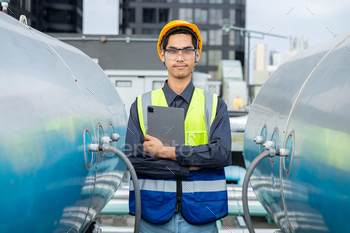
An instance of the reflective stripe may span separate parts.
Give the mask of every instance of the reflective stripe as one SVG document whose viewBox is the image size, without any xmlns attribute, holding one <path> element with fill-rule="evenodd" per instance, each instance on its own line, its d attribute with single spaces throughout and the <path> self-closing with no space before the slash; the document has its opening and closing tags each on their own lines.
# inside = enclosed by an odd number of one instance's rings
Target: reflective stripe
<svg viewBox="0 0 350 233">
<path fill-rule="evenodd" d="M 143 133 L 144 136 L 146 134 L 146 130 L 145 128 L 143 112 L 142 103 L 142 95 L 141 95 L 137 97 L 137 108 L 138 116 L 140 124 L 140 127 Z M 147 119 L 145 119 L 146 121 L 147 123 Z"/>
<path fill-rule="evenodd" d="M 225 191 L 227 190 L 226 185 L 226 180 L 216 180 L 214 181 L 182 181 L 183 187 L 182 186 L 183 193 L 206 192 L 212 192 Z M 176 181 L 174 180 L 159 180 L 143 179 L 139 179 L 140 190 L 154 191 L 165 192 L 176 192 Z M 134 187 L 132 181 L 130 183 L 130 191 L 134 191 Z"/>
<path fill-rule="evenodd" d="M 156 191 L 163 192 L 176 192 L 176 181 L 174 180 L 163 180 L 159 179 L 155 180 L 147 179 L 139 179 L 139 182 L 140 190 Z M 132 191 L 134 190 L 134 187 L 132 182 L 130 179 L 130 186 L 129 190 Z"/>
<path fill-rule="evenodd" d="M 182 192 L 185 193 L 205 192 L 211 192 L 226 191 L 227 189 L 226 184 L 226 180 L 217 180 L 213 181 L 182 181 Z"/>
<path fill-rule="evenodd" d="M 208 139 L 208 135 L 206 126 L 205 115 L 205 95 L 202 89 L 195 88 L 192 97 L 187 113 L 185 121 L 185 144 L 187 145 L 194 146 L 207 144 Z"/>
<path fill-rule="evenodd" d="M 213 93 L 209 92 L 205 94 L 205 120 L 206 128 L 208 135 L 208 142 L 209 140 L 210 134 L 210 130 L 211 120 L 212 114 L 211 114 L 213 102 Z"/>
<path fill-rule="evenodd" d="M 216 111 L 218 98 L 217 94 L 215 94 L 211 92 L 207 92 L 206 94 L 205 92 L 205 112 L 204 116 L 205 116 L 206 129 L 208 133 L 208 140 L 209 142 L 210 132 L 210 127 L 216 115 Z"/>
<path fill-rule="evenodd" d="M 213 94 L 213 99 L 212 97 L 213 101 L 212 109 L 211 114 L 212 112 L 211 121 L 210 126 L 214 120 L 216 116 L 216 113 L 218 101 L 218 96 L 217 94 Z"/>
<path fill-rule="evenodd" d="M 151 103 L 151 93 L 153 92 L 148 92 L 142 95 L 142 109 L 146 111 L 143 111 L 143 120 L 145 129 L 144 136 L 147 132 L 148 130 L 148 126 L 147 109 L 148 105 L 151 105 L 152 101 Z"/>
</svg>

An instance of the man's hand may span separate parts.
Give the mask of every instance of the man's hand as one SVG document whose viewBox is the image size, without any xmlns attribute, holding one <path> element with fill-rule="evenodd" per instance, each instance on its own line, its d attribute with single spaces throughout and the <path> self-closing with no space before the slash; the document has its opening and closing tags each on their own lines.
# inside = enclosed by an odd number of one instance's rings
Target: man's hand
<svg viewBox="0 0 350 233">
<path fill-rule="evenodd" d="M 201 167 L 191 166 L 189 167 L 189 171 L 195 171 L 201 169 Z"/>
<path fill-rule="evenodd" d="M 156 138 L 146 134 L 144 138 L 143 148 L 149 155 L 156 156 L 156 154 L 158 154 L 160 149 L 162 149 L 163 145 L 163 144 L 160 140 Z"/>
<path fill-rule="evenodd" d="M 162 142 L 158 139 L 149 135 L 146 134 L 144 138 L 145 142 L 144 140 L 143 147 L 144 151 L 150 155 L 155 156 L 161 158 L 171 159 L 175 161 L 176 161 L 175 151 L 175 147 L 170 147 L 164 146 Z"/>
</svg>

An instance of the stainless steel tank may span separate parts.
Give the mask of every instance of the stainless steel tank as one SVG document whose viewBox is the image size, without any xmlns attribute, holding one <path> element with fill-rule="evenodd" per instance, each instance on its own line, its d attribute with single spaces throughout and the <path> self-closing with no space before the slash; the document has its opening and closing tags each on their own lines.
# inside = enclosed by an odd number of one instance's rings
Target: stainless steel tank
<svg viewBox="0 0 350 233">
<path fill-rule="evenodd" d="M 112 144 L 123 150 L 127 120 L 123 102 L 112 84 L 101 68 L 86 55 L 77 49 L 59 41 L 23 24 L 3 13 L 0 13 L 0 204 L 0 232 L 84 232 L 88 226 L 114 194 L 124 174 L 125 165 L 118 157 L 108 153 L 88 153 L 87 143 L 97 143 L 101 135 L 110 135 L 114 132 L 119 133 L 122 139 Z"/>
<path fill-rule="evenodd" d="M 255 100 L 250 111 L 245 131 L 244 148 L 244 156 L 247 167 L 257 155 L 263 151 L 263 147 L 252 142 L 255 136 L 263 135 L 265 140 L 276 141 L 276 148 L 289 148 L 291 153 L 285 158 L 276 157 L 264 160 L 256 167 L 251 180 L 251 184 L 259 200 L 280 228 L 285 232 L 348 232 L 350 228 L 349 218 L 350 198 L 350 162 L 349 158 L 350 142 L 350 33 L 345 33 L 319 45 L 299 53 L 280 67 L 266 82 L 262 87 Z"/>
</svg>

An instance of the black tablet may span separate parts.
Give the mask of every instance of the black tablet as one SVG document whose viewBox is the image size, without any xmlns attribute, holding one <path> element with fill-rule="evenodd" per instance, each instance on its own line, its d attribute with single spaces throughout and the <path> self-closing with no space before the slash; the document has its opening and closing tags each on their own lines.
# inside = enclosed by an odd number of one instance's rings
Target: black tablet
<svg viewBox="0 0 350 233">
<path fill-rule="evenodd" d="M 165 146 L 179 146 L 184 145 L 185 141 L 184 124 L 184 109 L 180 108 L 170 107 L 165 107 L 149 105 L 147 108 L 148 130 L 147 134 L 151 136 L 155 137 L 162 141 Z"/>
</svg>

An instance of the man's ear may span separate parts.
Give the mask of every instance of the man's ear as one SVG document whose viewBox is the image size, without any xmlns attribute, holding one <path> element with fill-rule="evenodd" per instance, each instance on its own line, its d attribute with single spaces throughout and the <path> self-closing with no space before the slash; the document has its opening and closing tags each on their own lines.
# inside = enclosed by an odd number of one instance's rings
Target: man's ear
<svg viewBox="0 0 350 233">
<path fill-rule="evenodd" d="M 200 52 L 201 54 L 200 50 L 197 51 L 196 62 L 198 62 L 200 58 Z"/>
<path fill-rule="evenodd" d="M 161 53 L 161 59 L 163 63 L 165 62 L 164 53 L 162 49 L 160 53 Z"/>
</svg>

